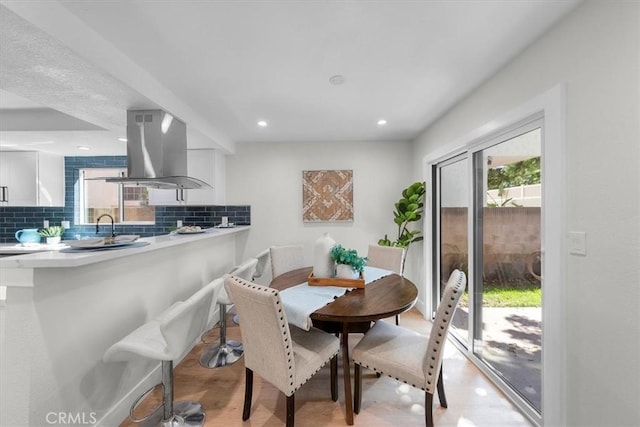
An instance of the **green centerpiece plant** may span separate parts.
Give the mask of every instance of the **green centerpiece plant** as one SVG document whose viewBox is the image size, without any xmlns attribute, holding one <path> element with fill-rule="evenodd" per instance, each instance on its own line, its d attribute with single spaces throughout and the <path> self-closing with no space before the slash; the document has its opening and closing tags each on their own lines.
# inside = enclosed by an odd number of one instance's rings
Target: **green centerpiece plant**
<svg viewBox="0 0 640 427">
<path fill-rule="evenodd" d="M 363 271 L 368 259 L 365 257 L 360 257 L 355 249 L 348 249 L 344 248 L 341 244 L 337 244 L 332 248 L 330 253 L 331 259 L 335 261 L 335 263 L 339 265 L 341 264 L 350 266 L 354 273 L 360 274 Z"/>
</svg>

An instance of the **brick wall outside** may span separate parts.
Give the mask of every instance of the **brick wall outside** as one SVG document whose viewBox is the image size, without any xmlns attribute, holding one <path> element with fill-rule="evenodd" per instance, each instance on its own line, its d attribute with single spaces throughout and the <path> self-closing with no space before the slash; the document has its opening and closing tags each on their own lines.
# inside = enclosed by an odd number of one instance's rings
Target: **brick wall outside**
<svg viewBox="0 0 640 427">
<path fill-rule="evenodd" d="M 486 280 L 511 282 L 526 279 L 531 279 L 527 264 L 533 253 L 540 251 L 541 224 L 539 207 L 500 207 L 496 208 L 483 208 L 483 237 L 484 275 Z M 467 260 L 467 237 L 468 229 L 466 208 L 445 208 L 441 211 L 443 255 L 443 277 L 447 277 L 451 270 L 455 268 L 462 268 L 466 270 Z M 533 265 L 534 271 L 538 269 L 538 265 Z"/>
</svg>

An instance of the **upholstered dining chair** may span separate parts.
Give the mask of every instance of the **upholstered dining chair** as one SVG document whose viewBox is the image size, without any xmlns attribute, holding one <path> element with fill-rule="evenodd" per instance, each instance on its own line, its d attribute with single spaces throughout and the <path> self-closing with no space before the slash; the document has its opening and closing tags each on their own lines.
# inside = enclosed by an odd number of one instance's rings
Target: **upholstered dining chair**
<svg viewBox="0 0 640 427">
<path fill-rule="evenodd" d="M 405 248 L 395 247 L 375 245 L 369 245 L 367 256 L 368 260 L 366 265 L 392 271 L 397 274 L 403 276 Z M 399 325 L 399 315 L 395 316 L 396 325 Z"/>
<path fill-rule="evenodd" d="M 278 291 L 274 289 L 260 285 L 233 276 L 225 279 L 225 285 L 242 320 L 240 327 L 244 342 L 245 384 L 244 405 L 242 419 L 246 421 L 250 417 L 252 398 L 253 376 L 255 372 L 286 395 L 286 427 L 294 426 L 295 400 L 294 393 L 329 361 L 331 369 L 331 396 L 333 401 L 337 401 L 337 353 L 339 349 L 339 339 L 332 335 L 314 328 L 306 331 L 289 324 Z"/>
<path fill-rule="evenodd" d="M 352 358 L 355 364 L 354 377 L 354 412 L 358 413 L 361 405 L 362 391 L 362 367 L 368 368 L 406 383 L 425 391 L 425 422 L 428 427 L 433 426 L 433 396 L 437 388 L 441 407 L 447 407 L 442 374 L 443 349 L 450 323 L 455 311 L 458 301 L 466 286 L 466 277 L 464 273 L 455 269 L 449 278 L 437 310 L 435 320 L 429 324 L 426 336 L 384 321 L 378 321 L 354 348 Z"/>
<path fill-rule="evenodd" d="M 208 368 L 216 368 L 232 364 L 238 361 L 243 356 L 243 346 L 242 342 L 235 340 L 227 340 L 227 308 L 232 302 L 225 288 L 223 287 L 217 301 L 219 309 L 219 322 L 220 334 L 219 343 L 205 348 L 199 360 L 201 366 Z M 253 275 L 258 261 L 253 257 L 233 269 L 229 275 L 233 275 L 250 279 Z"/>
<path fill-rule="evenodd" d="M 403 275 L 404 257 L 405 249 L 400 247 L 383 246 L 370 244 L 369 246 L 367 256 L 368 260 L 367 265 L 379 268 L 393 271 L 399 275 Z"/>
<path fill-rule="evenodd" d="M 303 246 L 299 245 L 290 245 L 288 246 L 272 246 L 270 249 L 270 255 L 272 272 L 273 278 L 292 270 L 304 267 L 304 257 Z"/>
</svg>

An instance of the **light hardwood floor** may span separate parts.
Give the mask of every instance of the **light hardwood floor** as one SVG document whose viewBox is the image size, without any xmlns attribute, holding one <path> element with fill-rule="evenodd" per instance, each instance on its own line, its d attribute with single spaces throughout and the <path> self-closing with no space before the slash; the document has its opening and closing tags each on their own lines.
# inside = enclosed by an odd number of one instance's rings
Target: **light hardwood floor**
<svg viewBox="0 0 640 427">
<path fill-rule="evenodd" d="M 174 370 L 174 400 L 195 400 L 201 402 L 206 409 L 205 426 L 243 427 L 260 426 L 283 426 L 285 418 L 285 396 L 258 376 L 254 375 L 253 403 L 250 420 L 242 422 L 242 414 L 244 391 L 244 368 L 243 359 L 232 365 L 215 369 L 205 369 L 199 365 L 198 359 L 205 345 L 201 343 L 197 345 Z M 513 406 L 451 343 L 447 343 L 444 359 L 444 379 L 448 408 L 441 408 L 436 395 L 434 399 L 434 418 L 436 426 L 457 426 L 461 427 L 484 426 L 532 426 Z M 363 395 L 361 412 L 355 416 L 355 426 L 379 427 L 392 426 L 424 426 L 424 392 L 387 377 L 377 378 L 373 371 L 363 370 Z M 296 392 L 295 426 L 345 426 L 344 395 L 342 374 L 339 378 L 339 398 L 337 403 L 330 400 L 329 377 L 329 367 L 325 366 L 317 375 Z M 413 309 L 401 315 L 401 325 L 419 331 L 426 322 L 417 310 Z M 228 319 L 228 339 L 240 339 L 240 328 Z M 151 406 L 160 393 L 156 393 L 136 411 L 143 415 L 146 405 Z M 207 336 L 207 341 L 215 341 L 219 330 L 215 329 Z M 354 334 L 349 337 L 351 346 L 355 345 L 362 335 Z M 132 427 L 136 425 L 127 419 L 122 422 L 121 427 Z"/>
</svg>

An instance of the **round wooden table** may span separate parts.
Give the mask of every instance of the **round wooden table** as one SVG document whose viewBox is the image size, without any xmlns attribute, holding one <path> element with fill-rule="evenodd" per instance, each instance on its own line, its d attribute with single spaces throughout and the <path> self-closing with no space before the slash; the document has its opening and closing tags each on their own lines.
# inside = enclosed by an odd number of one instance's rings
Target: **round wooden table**
<svg viewBox="0 0 640 427">
<path fill-rule="evenodd" d="M 347 424 L 353 425 L 353 404 L 350 373 L 348 338 L 350 332 L 357 332 L 364 333 L 369 329 L 372 321 L 395 316 L 411 308 L 415 303 L 418 294 L 416 286 L 409 280 L 396 274 L 391 274 L 366 285 L 364 289 L 354 289 L 312 313 L 310 317 L 314 326 L 328 332 L 341 334 L 341 350 L 342 354 Z M 306 282 L 312 271 L 312 267 L 305 267 L 285 273 L 273 279 L 270 285 L 273 289 L 282 290 Z"/>
</svg>

